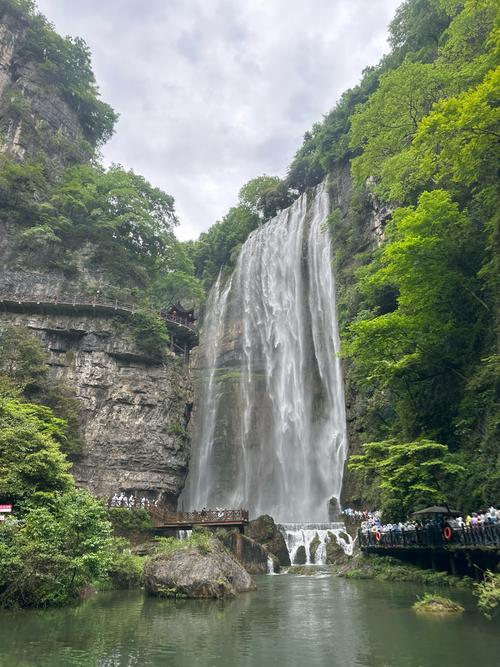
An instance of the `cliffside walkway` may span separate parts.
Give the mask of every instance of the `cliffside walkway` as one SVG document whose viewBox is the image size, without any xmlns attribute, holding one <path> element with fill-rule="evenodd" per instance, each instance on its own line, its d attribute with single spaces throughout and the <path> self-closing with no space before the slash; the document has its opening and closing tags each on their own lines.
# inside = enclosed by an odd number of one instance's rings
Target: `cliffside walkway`
<svg viewBox="0 0 500 667">
<path fill-rule="evenodd" d="M 130 317 L 140 308 L 136 305 L 120 302 L 116 300 L 109 300 L 96 296 L 92 298 L 79 295 L 62 295 L 58 297 L 30 297 L 26 295 L 7 294 L 3 293 L 0 297 L 0 305 L 4 310 L 17 312 L 66 313 L 74 314 L 83 313 L 100 314 L 113 316 Z M 198 344 L 198 331 L 196 326 L 185 318 L 171 314 L 165 310 L 161 310 L 157 313 L 166 323 L 174 341 L 175 350 L 184 353 Z"/>
<path fill-rule="evenodd" d="M 217 510 L 206 510 L 187 512 L 174 512 L 152 505 L 145 509 L 147 509 L 151 516 L 156 530 L 160 531 L 164 529 L 186 530 L 198 525 L 210 527 L 237 527 L 241 533 L 244 527 L 249 521 L 249 515 L 247 510 L 229 510 L 225 509 Z"/>
</svg>

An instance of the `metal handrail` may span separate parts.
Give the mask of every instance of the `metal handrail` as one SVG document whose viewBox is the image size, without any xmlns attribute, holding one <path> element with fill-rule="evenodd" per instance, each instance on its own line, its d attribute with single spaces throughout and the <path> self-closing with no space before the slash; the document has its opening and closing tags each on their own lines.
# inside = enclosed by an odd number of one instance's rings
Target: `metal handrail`
<svg viewBox="0 0 500 667">
<path fill-rule="evenodd" d="M 191 525 L 221 523 L 247 523 L 249 519 L 248 511 L 239 509 L 226 509 L 206 510 L 186 512 L 176 512 L 164 509 L 153 505 L 145 506 L 153 518 L 165 525 Z"/>
<path fill-rule="evenodd" d="M 120 301 L 93 297 L 91 301 L 82 301 L 82 295 L 73 295 L 67 294 L 61 297 L 49 296 L 27 298 L 12 294 L 0 294 L 0 302 L 4 304 L 6 303 L 16 303 L 20 305 L 27 303 L 41 305 L 70 306 L 74 308 L 109 308 L 116 311 L 120 310 L 133 315 L 138 306 Z M 173 324 L 178 324 L 185 327 L 197 335 L 198 332 L 197 327 L 191 322 L 185 318 L 175 315 L 169 314 L 164 308 L 157 312 L 161 318 Z"/>
<path fill-rule="evenodd" d="M 482 526 L 475 526 L 451 529 L 449 539 L 445 538 L 444 531 L 438 526 L 433 526 L 411 530 L 391 531 L 383 532 L 379 531 L 373 532 L 367 532 L 358 531 L 360 547 L 381 548 L 442 547 L 453 546 L 476 547 L 486 546 L 491 547 L 500 547 L 500 524 L 489 524 Z"/>
</svg>

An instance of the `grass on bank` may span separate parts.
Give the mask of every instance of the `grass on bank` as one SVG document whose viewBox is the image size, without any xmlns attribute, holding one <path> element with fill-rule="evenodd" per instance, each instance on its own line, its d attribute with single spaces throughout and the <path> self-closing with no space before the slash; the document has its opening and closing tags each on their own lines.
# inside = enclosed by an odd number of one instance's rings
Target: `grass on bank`
<svg viewBox="0 0 500 667">
<path fill-rule="evenodd" d="M 454 614 L 458 614 L 464 612 L 464 607 L 451 599 L 432 594 L 426 594 L 421 598 L 420 598 L 414 603 L 413 608 L 416 612 L 420 613 L 441 615 Z"/>
<path fill-rule="evenodd" d="M 372 556 L 363 554 L 358 557 L 350 569 L 338 572 L 339 576 L 343 576 L 349 579 L 374 579 L 382 581 L 409 582 L 435 586 L 469 588 L 472 584 L 472 579 L 468 577 L 457 577 L 445 572 L 423 569 L 414 565 L 403 563 L 394 558 L 386 556 Z"/>
</svg>

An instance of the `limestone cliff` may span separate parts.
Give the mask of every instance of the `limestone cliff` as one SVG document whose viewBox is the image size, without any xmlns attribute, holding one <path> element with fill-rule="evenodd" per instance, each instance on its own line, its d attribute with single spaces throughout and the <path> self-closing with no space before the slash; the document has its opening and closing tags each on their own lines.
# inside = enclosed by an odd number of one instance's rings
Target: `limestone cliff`
<svg viewBox="0 0 500 667">
<path fill-rule="evenodd" d="M 26 33 L 29 28 L 28 23 L 24 17 L 5 13 L 0 19 L 0 149 L 20 159 L 33 155 L 40 150 L 63 164 L 72 156 L 65 154 L 71 145 L 73 148 L 85 138 L 76 111 L 60 93 L 54 84 L 48 67 L 41 66 L 23 55 L 23 47 Z"/>
<path fill-rule="evenodd" d="M 159 500 L 173 508 L 184 484 L 188 462 L 188 439 L 186 431 L 192 399 L 190 378 L 182 358 L 171 356 L 161 365 L 144 357 L 130 338 L 126 324 L 110 318 L 99 318 L 79 315 L 2 312 L 0 316 L 0 327 L 7 324 L 25 326 L 39 337 L 47 351 L 51 378 L 62 380 L 79 402 L 81 418 L 81 431 L 84 442 L 83 451 L 75 458 L 73 472 L 77 483 L 100 496 L 109 497 L 118 491 Z"/>
</svg>

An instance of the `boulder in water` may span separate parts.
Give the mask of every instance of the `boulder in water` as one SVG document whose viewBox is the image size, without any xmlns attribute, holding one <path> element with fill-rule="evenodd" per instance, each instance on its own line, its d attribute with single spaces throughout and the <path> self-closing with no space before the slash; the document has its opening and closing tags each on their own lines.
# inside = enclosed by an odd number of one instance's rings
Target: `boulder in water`
<svg viewBox="0 0 500 667">
<path fill-rule="evenodd" d="M 297 548 L 297 550 L 295 554 L 293 565 L 303 565 L 307 563 L 307 555 L 305 546 L 301 545 Z"/>
<path fill-rule="evenodd" d="M 326 544 L 326 563 L 340 565 L 346 563 L 350 558 L 344 551 L 341 545 L 337 541 L 335 534 L 329 530 L 329 539 Z"/>
<path fill-rule="evenodd" d="M 227 531 L 225 535 L 218 535 L 218 537 L 250 574 L 264 574 L 268 572 L 269 553 L 265 547 L 252 539 L 235 531 Z M 279 561 L 273 559 L 274 567 L 274 572 L 279 572 Z"/>
<path fill-rule="evenodd" d="M 146 563 L 144 574 L 145 589 L 149 594 L 162 597 L 183 598 L 217 598 L 232 597 L 238 593 L 255 590 L 255 586 L 250 575 L 217 538 L 209 537 L 204 544 L 189 543 L 188 545 L 160 550 Z"/>
<path fill-rule="evenodd" d="M 310 559 L 312 563 L 316 563 L 316 553 L 321 543 L 321 540 L 318 534 L 319 533 L 316 533 L 313 539 L 310 543 L 309 547 Z"/>
<path fill-rule="evenodd" d="M 283 536 L 271 516 L 267 515 L 263 515 L 250 522 L 245 528 L 245 535 L 266 548 L 268 552 L 276 556 L 282 566 L 287 566 L 291 565 L 288 550 Z"/>
</svg>

